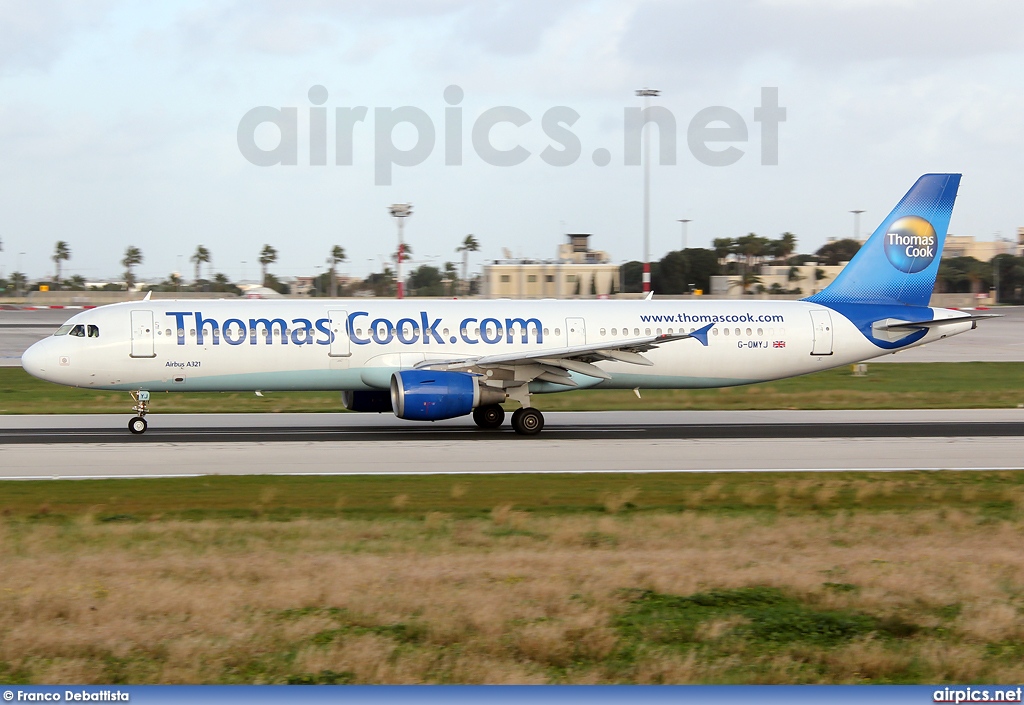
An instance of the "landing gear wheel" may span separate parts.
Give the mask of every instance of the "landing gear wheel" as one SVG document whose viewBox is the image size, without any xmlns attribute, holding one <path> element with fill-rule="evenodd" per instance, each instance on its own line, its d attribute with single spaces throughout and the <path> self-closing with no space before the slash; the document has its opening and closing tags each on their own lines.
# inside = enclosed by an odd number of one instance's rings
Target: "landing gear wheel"
<svg viewBox="0 0 1024 705">
<path fill-rule="evenodd" d="M 128 424 L 128 428 L 132 434 L 142 434 L 148 429 L 148 423 L 142 416 L 131 418 Z"/>
<path fill-rule="evenodd" d="M 504 421 L 505 415 L 504 409 L 500 405 L 492 404 L 493 405 L 480 406 L 473 410 L 473 419 L 477 426 L 484 429 L 492 429 L 500 427 Z"/>
<path fill-rule="evenodd" d="M 512 420 L 512 424 L 515 432 L 521 435 L 536 435 L 544 428 L 544 419 L 542 413 L 538 410 L 531 407 L 518 409 L 513 415 Z"/>
</svg>

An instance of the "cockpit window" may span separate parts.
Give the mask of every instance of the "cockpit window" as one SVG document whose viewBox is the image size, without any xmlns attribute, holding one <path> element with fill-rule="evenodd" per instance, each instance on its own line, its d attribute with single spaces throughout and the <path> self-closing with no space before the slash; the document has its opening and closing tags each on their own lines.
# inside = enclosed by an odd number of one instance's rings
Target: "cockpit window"
<svg viewBox="0 0 1024 705">
<path fill-rule="evenodd" d="M 69 334 L 73 336 L 80 337 L 85 337 L 85 325 L 79 324 L 74 326 L 71 330 Z"/>
<path fill-rule="evenodd" d="M 87 325 L 87 337 L 92 338 L 99 338 L 99 327 L 95 325 Z"/>
<path fill-rule="evenodd" d="M 71 330 L 73 326 L 65 324 L 59 327 L 57 331 L 52 335 L 56 336 L 60 336 L 67 335 Z"/>
</svg>

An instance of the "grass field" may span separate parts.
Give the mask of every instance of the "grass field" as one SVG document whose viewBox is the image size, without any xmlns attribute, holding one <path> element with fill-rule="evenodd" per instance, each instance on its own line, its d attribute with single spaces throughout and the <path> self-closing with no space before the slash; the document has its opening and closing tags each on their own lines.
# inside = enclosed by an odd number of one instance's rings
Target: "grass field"
<svg viewBox="0 0 1024 705">
<path fill-rule="evenodd" d="M 441 477 L 215 477 L 154 480 L 2 483 L 0 494 L 0 681 L 63 683 L 916 683 L 1021 682 L 1024 669 L 1024 472 L 930 473 L 803 473 Z"/>
<path fill-rule="evenodd" d="M 744 387 L 703 390 L 646 390 L 640 400 L 629 390 L 592 390 L 533 396 L 535 406 L 546 411 L 629 409 L 772 409 L 959 408 L 1004 408 L 1024 405 L 1024 363 L 903 363 L 899 364 L 869 364 L 867 376 L 857 377 L 846 367 L 801 377 Z M 0 368 L 0 414 L 55 413 L 127 413 L 132 406 L 126 393 L 67 388 L 34 379 L 19 368 Z M 154 413 L 343 411 L 338 392 L 267 393 L 262 399 L 250 393 L 198 393 L 154 394 L 152 405 Z"/>
</svg>

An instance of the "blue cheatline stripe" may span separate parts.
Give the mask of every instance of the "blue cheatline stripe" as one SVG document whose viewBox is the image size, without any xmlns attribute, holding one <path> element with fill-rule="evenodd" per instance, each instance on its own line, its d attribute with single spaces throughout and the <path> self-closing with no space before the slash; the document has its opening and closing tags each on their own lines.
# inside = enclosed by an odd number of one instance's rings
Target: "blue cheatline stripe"
<svg viewBox="0 0 1024 705">
<path fill-rule="evenodd" d="M 1014 697 L 1001 702 L 1020 702 L 1021 689 L 1018 685 L 930 686 L 83 686 L 13 686 L 0 686 L 4 702 L 49 702 L 133 703 L 137 705 L 159 705 L 185 703 L 192 705 L 220 705 L 237 703 L 246 705 L 283 704 L 345 705 L 407 703 L 469 704 L 488 703 L 529 703 L 533 705 L 591 705 L 598 703 L 645 703 L 698 705 L 702 703 L 747 705 L 766 703 L 842 705 L 869 702 L 873 705 L 918 705 L 936 702 L 996 702 L 997 693 Z M 41 694 L 50 694 L 44 701 Z"/>
</svg>

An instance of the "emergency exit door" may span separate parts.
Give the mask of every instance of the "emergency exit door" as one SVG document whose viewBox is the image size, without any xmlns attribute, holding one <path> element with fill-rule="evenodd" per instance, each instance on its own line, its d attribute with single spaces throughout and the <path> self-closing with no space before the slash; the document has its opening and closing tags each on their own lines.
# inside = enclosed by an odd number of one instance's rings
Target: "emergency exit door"
<svg viewBox="0 0 1024 705">
<path fill-rule="evenodd" d="M 581 346 L 586 344 L 586 338 L 585 321 L 581 318 L 566 318 L 567 344 L 569 347 L 576 346 Z"/>
<path fill-rule="evenodd" d="M 329 313 L 331 335 L 329 357 L 347 357 L 351 355 L 350 340 L 350 335 L 347 311 L 341 311 L 335 310 Z"/>
</svg>

